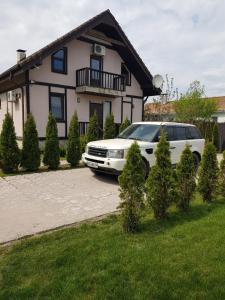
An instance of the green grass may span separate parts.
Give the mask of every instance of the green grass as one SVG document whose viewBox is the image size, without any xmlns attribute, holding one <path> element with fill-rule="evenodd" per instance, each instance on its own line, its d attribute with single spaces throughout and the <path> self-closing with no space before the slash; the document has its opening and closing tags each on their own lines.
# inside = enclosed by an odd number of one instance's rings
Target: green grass
<svg viewBox="0 0 225 300">
<path fill-rule="evenodd" d="M 114 216 L 98 223 L 83 225 L 77 228 L 69 228 L 39 237 L 23 240 L 12 246 L 0 249 L 0 299 L 117 299 L 225 299 L 225 204 L 219 202 L 209 205 L 204 205 L 199 201 L 195 201 L 188 215 L 177 212 L 173 207 L 168 220 L 160 222 L 153 219 L 151 215 L 144 216 L 139 233 L 132 235 L 123 234 L 118 217 Z"/>
</svg>

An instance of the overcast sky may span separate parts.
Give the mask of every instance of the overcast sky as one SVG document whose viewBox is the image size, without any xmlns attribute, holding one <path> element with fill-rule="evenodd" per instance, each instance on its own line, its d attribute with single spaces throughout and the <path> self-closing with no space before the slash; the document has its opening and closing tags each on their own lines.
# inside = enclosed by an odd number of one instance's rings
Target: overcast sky
<svg viewBox="0 0 225 300">
<path fill-rule="evenodd" d="M 109 8 L 120 24 L 152 74 L 166 74 L 174 78 L 175 86 L 182 92 L 186 91 L 191 81 L 200 80 L 205 86 L 207 96 L 214 96 L 225 95 L 225 1 L 221 0 L 111 0 L 104 1 L 92 0 L 28 0 L 9 0 L 0 2 L 0 73 L 16 62 L 16 48 L 26 49 L 28 55 L 46 45 L 83 22 L 104 10 Z"/>
</svg>

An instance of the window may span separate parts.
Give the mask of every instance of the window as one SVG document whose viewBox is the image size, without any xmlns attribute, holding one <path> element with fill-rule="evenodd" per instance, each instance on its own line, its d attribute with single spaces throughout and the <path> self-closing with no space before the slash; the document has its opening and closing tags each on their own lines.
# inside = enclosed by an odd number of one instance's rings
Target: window
<svg viewBox="0 0 225 300">
<path fill-rule="evenodd" d="M 52 72 L 60 73 L 62 74 L 66 74 L 67 72 L 67 49 L 65 48 L 62 49 L 56 52 L 52 55 Z"/>
<path fill-rule="evenodd" d="M 187 131 L 187 135 L 188 139 L 200 139 L 202 138 L 200 133 L 198 129 L 195 127 L 187 127 L 186 129 Z"/>
<path fill-rule="evenodd" d="M 170 126 L 167 126 L 163 127 L 163 129 L 165 133 L 166 137 L 168 141 L 173 141 L 174 139 L 174 127 Z"/>
<path fill-rule="evenodd" d="M 131 74 L 127 67 L 123 62 L 121 65 L 121 75 L 124 76 L 125 80 L 125 85 L 130 86 L 131 84 Z"/>
<path fill-rule="evenodd" d="M 125 139 L 137 140 L 146 141 L 152 142 L 157 134 L 160 128 L 160 126 L 159 125 L 141 124 L 132 124 L 121 133 L 118 137 L 118 138 Z"/>
<path fill-rule="evenodd" d="M 186 128 L 184 127 L 175 127 L 175 140 L 186 140 Z"/>
<path fill-rule="evenodd" d="M 64 94 L 55 93 L 51 93 L 50 96 L 50 110 L 54 116 L 57 122 L 63 122 L 64 120 Z"/>
</svg>

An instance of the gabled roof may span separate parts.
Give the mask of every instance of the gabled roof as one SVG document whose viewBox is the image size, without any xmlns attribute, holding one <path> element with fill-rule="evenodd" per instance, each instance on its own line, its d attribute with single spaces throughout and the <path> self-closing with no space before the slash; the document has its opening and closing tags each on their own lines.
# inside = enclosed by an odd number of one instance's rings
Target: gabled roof
<svg viewBox="0 0 225 300">
<path fill-rule="evenodd" d="M 28 70 L 41 62 L 44 58 L 58 50 L 64 45 L 73 39 L 79 37 L 87 32 L 92 29 L 100 30 L 107 36 L 113 39 L 116 39 L 122 42 L 113 44 L 114 47 L 128 66 L 130 70 L 134 75 L 140 84 L 146 96 L 156 95 L 160 94 L 160 89 L 155 89 L 152 83 L 152 76 L 151 74 L 132 45 L 123 31 L 119 24 L 111 13 L 110 10 L 106 10 L 92 18 L 66 34 L 41 49 L 15 65 L 6 71 L 0 74 L 0 84 L 1 86 L 1 81 L 12 78 L 14 74 L 17 74 Z M 121 44 L 123 43 L 125 47 Z"/>
</svg>

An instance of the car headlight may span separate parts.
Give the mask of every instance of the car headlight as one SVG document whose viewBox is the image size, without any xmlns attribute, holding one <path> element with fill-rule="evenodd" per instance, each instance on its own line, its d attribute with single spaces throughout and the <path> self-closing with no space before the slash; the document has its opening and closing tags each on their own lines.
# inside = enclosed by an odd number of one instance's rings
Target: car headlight
<svg viewBox="0 0 225 300">
<path fill-rule="evenodd" d="M 107 157 L 110 158 L 123 158 L 124 156 L 124 150 L 108 150 Z"/>
</svg>

